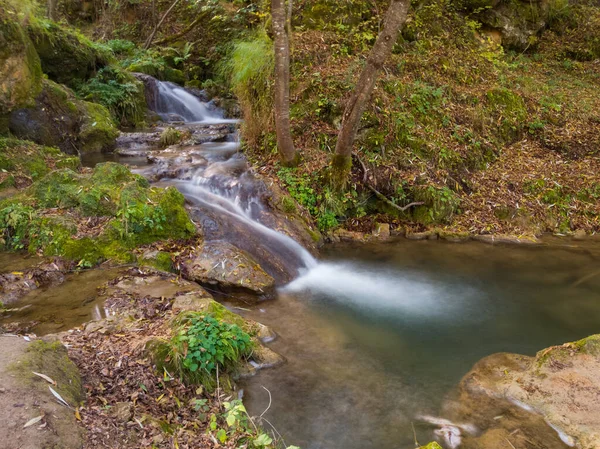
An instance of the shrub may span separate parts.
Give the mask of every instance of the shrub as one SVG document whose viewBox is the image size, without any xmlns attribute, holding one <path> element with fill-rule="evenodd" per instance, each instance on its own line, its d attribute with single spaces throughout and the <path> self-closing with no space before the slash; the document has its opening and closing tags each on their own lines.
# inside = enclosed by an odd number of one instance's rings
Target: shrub
<svg viewBox="0 0 600 449">
<path fill-rule="evenodd" d="M 250 336 L 236 324 L 229 324 L 216 318 L 214 315 L 195 312 L 190 312 L 179 315 L 174 322 L 174 335 L 168 343 L 167 356 L 171 368 L 177 371 L 182 378 L 193 383 L 201 383 L 210 389 L 214 384 L 214 376 L 218 369 L 218 373 L 231 373 L 235 371 L 242 359 L 251 353 L 253 346 Z"/>
</svg>

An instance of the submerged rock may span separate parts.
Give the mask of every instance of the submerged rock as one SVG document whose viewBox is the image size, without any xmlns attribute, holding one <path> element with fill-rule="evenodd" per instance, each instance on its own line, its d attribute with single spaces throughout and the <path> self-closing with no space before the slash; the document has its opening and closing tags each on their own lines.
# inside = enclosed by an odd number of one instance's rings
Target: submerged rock
<svg viewBox="0 0 600 449">
<path fill-rule="evenodd" d="M 247 290 L 259 294 L 270 292 L 274 287 L 275 282 L 249 254 L 227 242 L 221 241 L 215 241 L 205 243 L 197 249 L 180 261 L 182 275 L 187 279 L 204 284 L 215 285 L 225 289 L 236 289 Z"/>
<path fill-rule="evenodd" d="M 450 418 L 472 421 L 477 427 L 487 429 L 483 434 L 466 439 L 464 447 L 494 447 L 509 438 L 515 448 L 529 448 L 527 440 L 547 449 L 573 446 L 584 449 L 600 448 L 600 339 L 600 335 L 595 335 L 579 341 L 549 348 L 541 351 L 534 357 L 502 353 L 487 357 L 476 364 L 460 383 L 456 400 L 446 404 L 445 412 Z"/>
</svg>

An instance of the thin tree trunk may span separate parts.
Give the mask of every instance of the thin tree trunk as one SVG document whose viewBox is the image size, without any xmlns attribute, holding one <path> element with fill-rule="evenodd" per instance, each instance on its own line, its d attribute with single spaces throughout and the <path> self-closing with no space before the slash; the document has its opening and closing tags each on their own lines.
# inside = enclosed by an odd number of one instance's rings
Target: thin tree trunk
<svg viewBox="0 0 600 449">
<path fill-rule="evenodd" d="M 352 164 L 352 149 L 363 112 L 375 85 L 378 75 L 391 52 L 407 16 L 410 0 L 391 0 L 390 4 L 386 13 L 382 29 L 370 53 L 355 89 L 345 109 L 333 159 L 331 168 L 332 184 L 335 189 L 342 190 L 346 187 Z"/>
<path fill-rule="evenodd" d="M 180 0 L 175 0 L 173 3 L 165 13 L 162 17 L 160 21 L 158 23 L 154 28 L 152 32 L 149 36 L 144 45 L 144 49 L 148 49 L 152 43 L 153 40 L 158 30 L 172 10 L 173 10 Z"/>
<path fill-rule="evenodd" d="M 57 6 L 58 0 L 47 0 L 47 17 L 53 21 L 57 21 L 58 17 L 57 16 Z"/>
<path fill-rule="evenodd" d="M 286 17 L 285 0 L 272 0 L 271 10 L 274 39 L 275 71 L 274 102 L 274 110 L 277 141 L 277 146 L 283 161 L 287 165 L 297 165 L 298 161 L 298 155 L 295 149 L 291 135 L 290 118 L 289 78 L 290 76 L 290 55 L 288 30 L 286 26 Z"/>
</svg>

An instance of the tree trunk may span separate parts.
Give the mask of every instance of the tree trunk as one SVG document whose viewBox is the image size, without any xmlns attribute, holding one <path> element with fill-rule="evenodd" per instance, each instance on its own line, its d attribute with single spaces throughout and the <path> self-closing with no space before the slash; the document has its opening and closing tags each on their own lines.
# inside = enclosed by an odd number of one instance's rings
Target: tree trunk
<svg viewBox="0 0 600 449">
<path fill-rule="evenodd" d="M 331 169 L 331 178 L 332 186 L 337 190 L 345 189 L 351 169 L 352 161 L 352 149 L 363 112 L 372 92 L 379 73 L 391 53 L 398 36 L 407 16 L 410 0 L 392 0 L 386 13 L 382 29 L 368 57 L 360 78 L 343 114 L 341 127 L 336 145 L 335 154 L 332 160 Z"/>
<path fill-rule="evenodd" d="M 289 106 L 290 108 L 289 87 L 290 67 L 289 30 L 286 26 L 286 17 L 285 0 L 272 0 L 271 10 L 274 39 L 275 73 L 274 98 L 274 111 L 278 150 L 284 163 L 290 166 L 297 165 L 298 161 L 298 155 L 295 149 L 291 135 Z"/>
<path fill-rule="evenodd" d="M 167 17 L 174 8 L 179 2 L 181 0 L 175 0 L 173 3 L 165 13 L 162 17 L 160 21 L 158 23 L 154 28 L 152 32 L 147 39 L 145 43 L 143 48 L 146 50 L 149 48 L 158 30 Z"/>
<path fill-rule="evenodd" d="M 58 0 L 47 0 L 47 17 L 53 21 L 57 21 L 58 20 L 57 13 L 57 6 Z"/>
</svg>

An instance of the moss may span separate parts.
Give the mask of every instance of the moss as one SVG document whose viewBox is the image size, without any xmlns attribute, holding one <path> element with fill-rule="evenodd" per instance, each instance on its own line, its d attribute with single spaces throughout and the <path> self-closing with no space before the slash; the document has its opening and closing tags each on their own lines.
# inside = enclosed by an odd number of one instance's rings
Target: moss
<svg viewBox="0 0 600 449">
<path fill-rule="evenodd" d="M 81 103 L 81 107 L 85 115 L 82 122 L 79 133 L 79 138 L 81 142 L 81 153 L 93 153 L 106 151 L 114 147 L 114 143 L 119 134 L 108 110 L 103 106 L 98 104 L 85 101 Z"/>
<path fill-rule="evenodd" d="M 330 170 L 330 182 L 334 191 L 340 192 L 344 190 L 349 179 L 352 166 L 352 157 L 348 156 L 335 154 L 332 158 Z"/>
<path fill-rule="evenodd" d="M 8 138 L 0 138 L 0 169 L 9 176 L 0 182 L 0 189 L 10 186 L 24 187 L 34 181 L 39 179 L 45 175 L 53 168 L 78 168 L 80 159 L 63 154 L 56 148 L 37 145 L 31 142 Z"/>
<path fill-rule="evenodd" d="M 422 446 L 418 449 L 442 449 L 442 447 L 436 442 L 431 442 L 424 446 Z"/>
<path fill-rule="evenodd" d="M 173 254 L 168 252 L 160 251 L 150 257 L 141 259 L 139 262 L 142 265 L 150 266 L 162 271 L 171 272 L 176 272 L 173 262 Z"/>
<path fill-rule="evenodd" d="M 0 2 L 0 115 L 8 114 L 11 110 L 28 105 L 39 93 L 41 89 L 42 75 L 40 60 L 26 32 L 18 21 L 18 17 L 13 8 L 4 2 Z"/>
<path fill-rule="evenodd" d="M 499 131 L 500 137 L 505 141 L 509 142 L 519 137 L 525 123 L 528 113 L 524 100 L 519 94 L 506 88 L 496 88 L 486 92 L 486 97 L 489 111 L 494 115 L 500 124 Z"/>
<path fill-rule="evenodd" d="M 12 369 L 18 372 L 21 379 L 47 392 L 47 382 L 36 375 L 32 374 L 32 371 L 42 373 L 48 376 L 56 382 L 56 385 L 52 387 L 58 392 L 68 404 L 74 407 L 79 405 L 85 400 L 85 396 L 80 375 L 78 370 L 74 363 L 69 359 L 66 348 L 57 340 L 37 340 L 28 345 L 26 357 L 19 365 L 13 365 Z"/>
<path fill-rule="evenodd" d="M 418 186 L 413 189 L 413 196 L 415 201 L 425 203 L 421 206 L 415 207 L 412 214 L 414 220 L 423 224 L 444 223 L 448 223 L 457 210 L 460 201 L 456 194 L 447 187 L 438 188 L 433 186 Z"/>
<path fill-rule="evenodd" d="M 48 19 L 35 18 L 29 22 L 28 32 L 41 61 L 42 71 L 47 74 L 49 78 L 59 83 L 74 87 L 80 82 L 86 80 L 94 75 L 96 71 L 108 64 L 111 58 L 110 53 L 104 50 L 71 28 L 58 24 Z"/>
<path fill-rule="evenodd" d="M 558 346 L 548 348 L 537 353 L 536 358 L 536 364 L 538 368 L 544 367 L 547 363 L 551 363 L 553 361 L 567 361 L 576 353 L 588 354 L 594 357 L 600 358 L 600 334 L 596 334 L 577 341 L 568 343 Z"/>
</svg>

